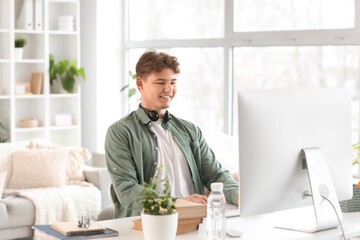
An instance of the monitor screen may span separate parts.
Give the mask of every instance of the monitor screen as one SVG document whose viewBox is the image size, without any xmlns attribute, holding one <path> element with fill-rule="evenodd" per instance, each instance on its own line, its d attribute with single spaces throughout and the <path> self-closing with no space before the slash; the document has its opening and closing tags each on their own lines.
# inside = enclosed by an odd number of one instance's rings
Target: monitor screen
<svg viewBox="0 0 360 240">
<path fill-rule="evenodd" d="M 303 199 L 303 193 L 309 190 L 309 177 L 303 161 L 300 156 L 303 148 L 317 147 L 322 150 L 339 200 L 352 199 L 352 148 L 351 125 L 351 104 L 350 93 L 344 89 L 287 89 L 285 90 L 239 90 L 238 95 L 239 156 L 240 209 L 240 216 L 253 215 L 306 206 L 313 204 L 311 198 Z"/>
</svg>

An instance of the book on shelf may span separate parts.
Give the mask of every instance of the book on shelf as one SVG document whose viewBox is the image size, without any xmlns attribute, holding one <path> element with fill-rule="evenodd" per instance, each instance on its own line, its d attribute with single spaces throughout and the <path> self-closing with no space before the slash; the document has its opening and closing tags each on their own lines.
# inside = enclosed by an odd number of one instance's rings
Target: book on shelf
<svg viewBox="0 0 360 240">
<path fill-rule="evenodd" d="M 187 233 L 189 232 L 198 230 L 199 226 L 203 221 L 203 218 L 194 218 L 192 219 L 186 219 L 178 220 L 178 226 L 176 234 L 178 235 L 180 234 Z M 138 219 L 134 220 L 133 221 L 133 229 L 138 230 L 142 230 L 142 225 L 141 218 Z"/>
<path fill-rule="evenodd" d="M 82 239 L 86 239 L 101 238 L 118 236 L 119 234 L 118 232 L 114 230 L 109 228 L 105 228 L 105 232 L 89 234 L 90 233 L 85 234 L 73 235 L 65 235 L 54 229 L 51 224 L 47 224 L 49 225 L 34 225 L 33 224 L 32 229 L 36 230 L 41 234 L 45 235 L 54 239 L 64 240 L 71 239 L 79 240 Z"/>
<path fill-rule="evenodd" d="M 180 199 L 177 199 L 176 204 L 176 210 L 178 213 L 178 218 L 179 220 L 184 219 L 203 218 L 206 217 L 207 213 L 207 205 L 184 200 Z"/>
</svg>

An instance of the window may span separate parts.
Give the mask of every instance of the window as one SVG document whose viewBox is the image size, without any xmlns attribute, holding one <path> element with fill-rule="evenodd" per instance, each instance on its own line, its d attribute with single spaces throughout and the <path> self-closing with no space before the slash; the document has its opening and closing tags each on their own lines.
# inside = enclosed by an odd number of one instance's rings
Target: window
<svg viewBox="0 0 360 240">
<path fill-rule="evenodd" d="M 211 128 L 237 136 L 237 106 L 236 91 L 240 89 L 315 87 L 349 87 L 353 93 L 354 122 L 355 142 L 359 133 L 359 111 L 358 96 L 360 64 L 359 29 L 356 19 L 360 13 L 360 6 L 356 0 L 294 0 L 290 1 L 278 0 L 271 1 L 261 0 L 187 0 L 183 1 L 169 0 L 132 0 L 127 2 L 127 8 L 128 24 L 128 38 L 124 47 L 128 54 L 125 68 L 134 71 L 135 64 L 145 49 L 152 48 L 165 51 L 177 56 L 180 62 L 181 72 L 179 76 L 179 91 L 172 105 L 170 111 L 180 117 L 191 121 L 203 128 Z"/>
</svg>

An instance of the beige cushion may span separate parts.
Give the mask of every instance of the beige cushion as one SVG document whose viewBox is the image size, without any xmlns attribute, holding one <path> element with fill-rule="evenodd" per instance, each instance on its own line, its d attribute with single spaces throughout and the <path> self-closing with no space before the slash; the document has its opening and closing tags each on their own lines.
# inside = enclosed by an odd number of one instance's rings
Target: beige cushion
<svg viewBox="0 0 360 240">
<path fill-rule="evenodd" d="M 21 150 L 15 151 L 12 155 L 12 171 L 8 187 L 12 189 L 33 188 L 56 187 L 63 187 L 65 184 L 65 176 L 66 162 L 69 154 L 68 151 L 53 149 L 46 150 Z"/>
<path fill-rule="evenodd" d="M 90 152 L 85 148 L 66 147 L 55 145 L 49 145 L 38 143 L 31 142 L 29 145 L 30 150 L 31 149 L 57 149 L 67 151 L 69 152 L 69 156 L 67 160 L 66 173 L 66 184 L 77 183 L 85 180 L 85 178 L 83 172 L 84 166 L 84 162 L 89 159 L 90 159 Z"/>
</svg>

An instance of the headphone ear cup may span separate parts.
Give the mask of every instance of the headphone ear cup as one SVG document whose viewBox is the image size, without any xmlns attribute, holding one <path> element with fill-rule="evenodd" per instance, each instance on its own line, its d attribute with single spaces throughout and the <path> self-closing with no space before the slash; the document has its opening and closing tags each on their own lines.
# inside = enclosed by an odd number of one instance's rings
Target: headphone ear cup
<svg viewBox="0 0 360 240">
<path fill-rule="evenodd" d="M 148 111 L 148 117 L 151 119 L 149 120 L 156 121 L 159 119 L 159 116 L 157 112 L 155 111 Z"/>
</svg>

